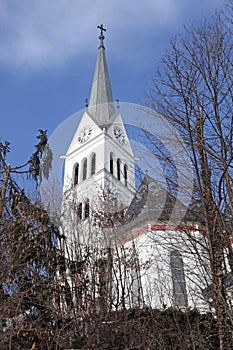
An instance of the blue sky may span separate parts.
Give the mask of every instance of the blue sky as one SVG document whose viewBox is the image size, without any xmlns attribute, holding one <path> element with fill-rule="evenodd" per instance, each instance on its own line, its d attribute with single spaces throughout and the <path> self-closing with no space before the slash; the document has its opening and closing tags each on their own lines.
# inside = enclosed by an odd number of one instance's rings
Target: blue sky
<svg viewBox="0 0 233 350">
<path fill-rule="evenodd" d="M 183 29 L 183 24 L 194 24 L 213 14 L 215 9 L 223 8 L 224 0 L 146 0 L 142 1 L 104 0 L 95 1 L 85 0 L 0 0 L 0 98 L 1 118 L 0 141 L 11 141 L 12 152 L 10 158 L 12 165 L 21 164 L 32 154 L 38 129 L 47 129 L 49 136 L 61 122 L 74 113 L 84 108 L 84 99 L 89 96 L 96 60 L 99 34 L 96 26 L 102 22 L 107 29 L 105 42 L 107 58 L 114 98 L 124 102 L 143 103 L 145 93 L 151 77 L 155 71 L 171 37 Z"/>
</svg>

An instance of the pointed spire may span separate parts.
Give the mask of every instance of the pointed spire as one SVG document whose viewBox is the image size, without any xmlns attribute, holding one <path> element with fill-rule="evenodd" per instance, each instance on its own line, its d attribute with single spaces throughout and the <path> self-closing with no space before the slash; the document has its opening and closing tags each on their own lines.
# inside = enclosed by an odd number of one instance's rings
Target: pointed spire
<svg viewBox="0 0 233 350">
<path fill-rule="evenodd" d="M 108 70 L 106 60 L 104 42 L 104 38 L 103 31 L 106 31 L 102 24 L 100 26 L 96 26 L 100 29 L 100 35 L 99 37 L 100 41 L 100 45 L 98 49 L 98 54 L 94 76 L 92 86 L 91 92 L 88 109 L 89 114 L 90 114 L 99 126 L 103 126 L 109 123 L 111 116 L 115 113 L 115 109 L 113 101 L 112 92 Z"/>
</svg>

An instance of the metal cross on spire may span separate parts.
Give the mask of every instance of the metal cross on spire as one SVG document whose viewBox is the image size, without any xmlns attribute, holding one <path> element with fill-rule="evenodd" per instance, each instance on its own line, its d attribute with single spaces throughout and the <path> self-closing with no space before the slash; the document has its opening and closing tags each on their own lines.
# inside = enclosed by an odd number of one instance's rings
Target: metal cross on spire
<svg viewBox="0 0 233 350">
<path fill-rule="evenodd" d="M 103 34 L 103 32 L 106 32 L 106 28 L 104 28 L 103 24 L 101 24 L 96 27 L 99 29 L 100 29 L 100 37 L 99 35 L 100 43 L 100 47 L 104 47 L 103 42 L 103 41 L 105 38 Z"/>
<path fill-rule="evenodd" d="M 101 32 L 100 31 L 100 36 L 103 36 L 103 31 L 107 32 L 106 31 L 106 28 L 103 27 L 103 24 L 101 24 L 97 26 L 98 30 L 99 28 Z"/>
</svg>

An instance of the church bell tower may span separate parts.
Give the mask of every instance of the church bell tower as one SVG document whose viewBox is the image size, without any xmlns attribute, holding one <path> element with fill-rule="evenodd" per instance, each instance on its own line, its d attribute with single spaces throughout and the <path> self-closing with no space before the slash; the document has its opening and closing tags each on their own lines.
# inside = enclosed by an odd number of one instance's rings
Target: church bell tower
<svg viewBox="0 0 233 350">
<path fill-rule="evenodd" d="M 90 97 L 88 106 L 83 114 L 67 152 L 65 158 L 64 186 L 63 193 L 65 194 L 72 190 L 80 207 L 79 214 L 81 219 L 86 217 L 85 208 L 97 210 L 99 204 L 98 197 L 102 200 L 107 197 L 114 201 L 115 205 L 124 208 L 128 207 L 135 193 L 135 180 L 134 157 L 119 108 L 114 105 L 110 80 L 106 61 L 104 41 L 104 32 L 107 30 L 102 25 L 98 26 L 100 30 L 98 53 Z"/>
</svg>

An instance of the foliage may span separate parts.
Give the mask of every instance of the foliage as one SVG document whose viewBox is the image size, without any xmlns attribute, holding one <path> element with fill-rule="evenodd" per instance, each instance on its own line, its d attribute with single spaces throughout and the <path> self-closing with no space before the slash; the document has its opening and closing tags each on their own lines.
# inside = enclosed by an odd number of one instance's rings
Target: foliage
<svg viewBox="0 0 233 350">
<path fill-rule="evenodd" d="M 29 173 L 36 182 L 38 183 L 38 177 L 41 183 L 43 175 L 46 179 L 48 179 L 50 170 L 51 170 L 51 166 L 53 158 L 52 152 L 48 145 L 46 131 L 40 130 L 39 129 L 40 134 L 36 138 L 39 139 L 39 143 L 35 146 L 36 150 L 31 157 L 29 161 Z"/>
<path fill-rule="evenodd" d="M 27 343 L 38 337 L 44 327 L 48 326 L 47 333 L 49 334 L 52 325 L 49 310 L 56 286 L 54 282 L 56 277 L 57 264 L 59 231 L 50 221 L 49 216 L 40 204 L 38 199 L 32 201 L 19 186 L 14 177 L 15 173 L 31 176 L 36 182 L 40 173 L 40 162 L 45 159 L 44 152 L 47 141 L 46 132 L 40 131 L 39 140 L 35 152 L 29 161 L 21 166 L 11 168 L 7 161 L 7 156 L 10 150 L 9 143 L 0 143 L 0 259 L 1 268 L 0 275 L 0 306 L 1 312 L 0 319 L 1 323 L 0 334 L 0 348 L 28 348 Z M 21 333 L 25 326 L 28 331 Z"/>
</svg>

